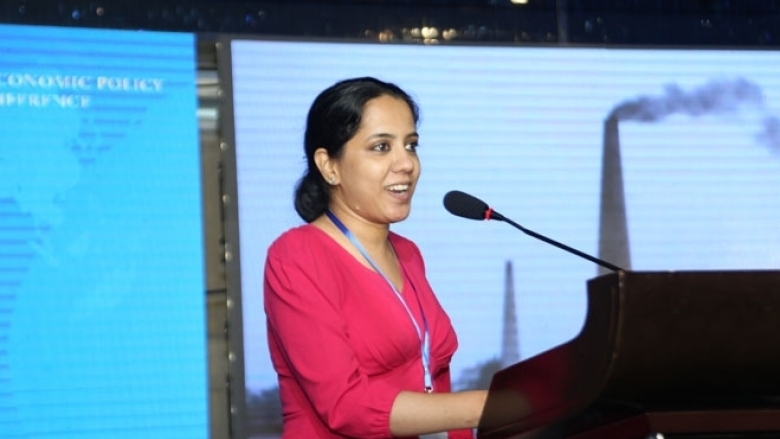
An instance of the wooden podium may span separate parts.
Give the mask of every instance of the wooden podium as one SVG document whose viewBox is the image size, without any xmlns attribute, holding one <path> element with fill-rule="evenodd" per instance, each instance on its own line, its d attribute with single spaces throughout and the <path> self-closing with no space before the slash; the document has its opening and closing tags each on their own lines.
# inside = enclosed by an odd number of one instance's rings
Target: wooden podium
<svg viewBox="0 0 780 439">
<path fill-rule="evenodd" d="M 588 312 L 582 331 L 571 341 L 500 371 L 494 375 L 477 434 L 478 439 L 520 438 L 525 439 L 562 438 L 586 439 L 705 438 L 759 438 L 780 437 L 780 271 L 693 271 L 689 272 L 616 272 L 588 280 Z"/>
</svg>

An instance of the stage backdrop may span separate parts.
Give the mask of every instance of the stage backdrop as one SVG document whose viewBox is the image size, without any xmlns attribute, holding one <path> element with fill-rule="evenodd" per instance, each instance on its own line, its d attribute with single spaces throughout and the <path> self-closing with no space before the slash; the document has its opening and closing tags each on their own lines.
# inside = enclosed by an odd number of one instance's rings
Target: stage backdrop
<svg viewBox="0 0 780 439">
<path fill-rule="evenodd" d="M 199 152 L 197 135 L 194 36 L 187 34 L 12 26 L 0 26 L 0 131 L 4 137 L 0 150 L 0 434 L 4 438 L 207 438 L 208 416 L 203 250 Z"/>
<path fill-rule="evenodd" d="M 293 189 L 304 168 L 303 134 L 308 107 L 320 91 L 343 78 L 371 75 L 397 84 L 415 96 L 421 106 L 420 143 L 421 177 L 409 219 L 391 228 L 417 242 L 425 258 L 429 280 L 455 325 L 461 345 L 451 367 L 456 387 L 468 386 L 481 366 L 492 361 L 527 359 L 577 336 L 586 315 L 586 281 L 599 273 L 595 264 L 525 235 L 507 224 L 471 221 L 452 216 L 441 206 L 444 194 L 454 188 L 476 195 L 507 217 L 536 232 L 631 270 L 777 269 L 780 264 L 780 104 L 780 52 L 739 50 L 677 50 L 538 47 L 496 47 L 253 40 L 235 40 L 229 43 L 232 72 L 223 79 L 231 82 L 236 168 L 237 221 L 240 250 L 240 299 L 243 309 L 245 383 L 249 398 L 273 388 L 277 381 L 268 356 L 262 298 L 262 277 L 266 248 L 284 230 L 302 224 L 292 205 Z"/>
</svg>

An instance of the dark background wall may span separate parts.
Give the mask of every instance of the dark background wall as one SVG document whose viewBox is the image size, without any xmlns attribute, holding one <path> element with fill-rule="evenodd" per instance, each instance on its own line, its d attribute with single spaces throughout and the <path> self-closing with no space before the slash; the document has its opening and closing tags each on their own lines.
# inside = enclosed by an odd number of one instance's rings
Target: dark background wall
<svg viewBox="0 0 780 439">
<path fill-rule="evenodd" d="M 340 0 L 314 1 L 295 0 L 275 1 L 173 0 L 60 0 L 5 0 L 0 10 L 0 22 L 4 23 L 196 32 L 203 35 L 221 33 L 350 38 L 413 40 L 421 38 L 409 32 L 415 27 L 428 26 L 457 31 L 450 40 L 476 42 L 586 44 L 609 45 L 697 45 L 777 47 L 780 42 L 780 2 L 771 0 L 529 0 L 524 4 L 514 4 L 509 0 Z"/>
</svg>

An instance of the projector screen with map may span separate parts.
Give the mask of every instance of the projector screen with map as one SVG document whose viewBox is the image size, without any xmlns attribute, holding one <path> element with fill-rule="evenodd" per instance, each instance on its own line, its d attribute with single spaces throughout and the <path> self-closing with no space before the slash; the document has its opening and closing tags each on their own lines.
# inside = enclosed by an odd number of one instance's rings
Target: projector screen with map
<svg viewBox="0 0 780 439">
<path fill-rule="evenodd" d="M 208 409 L 200 157 L 197 121 L 195 42 L 191 34 L 0 25 L 0 130 L 4 137 L 0 152 L 0 405 L 0 436 L 10 438 L 206 438 L 208 434 Z"/>
</svg>

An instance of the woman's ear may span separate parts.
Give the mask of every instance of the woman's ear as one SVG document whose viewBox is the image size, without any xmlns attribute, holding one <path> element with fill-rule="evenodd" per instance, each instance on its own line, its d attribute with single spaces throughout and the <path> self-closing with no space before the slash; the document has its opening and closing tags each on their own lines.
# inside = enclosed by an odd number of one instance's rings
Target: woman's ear
<svg viewBox="0 0 780 439">
<path fill-rule="evenodd" d="M 314 153 L 314 161 L 325 181 L 332 186 L 338 184 L 338 176 L 334 160 L 332 160 L 325 148 L 318 148 Z"/>
</svg>

